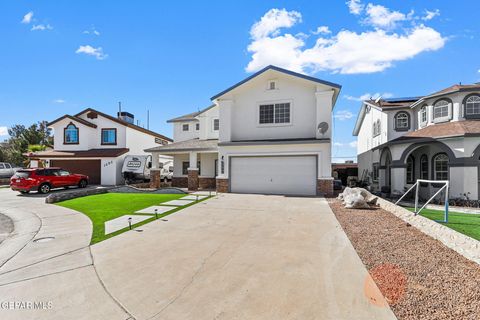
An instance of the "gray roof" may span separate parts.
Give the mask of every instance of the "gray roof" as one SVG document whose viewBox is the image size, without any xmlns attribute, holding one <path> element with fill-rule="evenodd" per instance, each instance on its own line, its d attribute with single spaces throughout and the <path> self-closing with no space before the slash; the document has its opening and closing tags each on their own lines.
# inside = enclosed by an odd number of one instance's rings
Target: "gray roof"
<svg viewBox="0 0 480 320">
<path fill-rule="evenodd" d="M 175 118 L 168 120 L 167 123 L 177 122 L 192 121 L 196 120 L 195 116 L 196 117 L 202 113 L 207 111 L 215 106 L 215 104 L 212 105 L 199 111 L 191 113 Z"/>
<path fill-rule="evenodd" d="M 146 152 L 157 152 L 174 153 L 178 152 L 199 151 L 218 151 L 218 140 L 216 139 L 206 140 L 192 139 L 190 140 L 182 141 L 160 146 L 147 149 L 143 150 Z"/>
</svg>

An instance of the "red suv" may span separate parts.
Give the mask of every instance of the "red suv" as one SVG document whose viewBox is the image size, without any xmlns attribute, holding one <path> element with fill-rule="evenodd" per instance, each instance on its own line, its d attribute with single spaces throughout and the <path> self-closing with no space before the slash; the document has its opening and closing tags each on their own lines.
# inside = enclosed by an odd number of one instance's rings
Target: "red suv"
<svg viewBox="0 0 480 320">
<path fill-rule="evenodd" d="M 67 188 L 71 186 L 77 186 L 84 189 L 88 184 L 88 176 L 80 174 L 72 174 L 66 170 L 59 168 L 39 168 L 37 169 L 22 169 L 17 171 L 10 179 L 10 186 L 12 190 L 21 192 L 22 193 L 27 193 L 31 191 L 37 191 L 44 194 L 48 193 L 51 189 L 56 188 L 63 187 Z"/>
</svg>

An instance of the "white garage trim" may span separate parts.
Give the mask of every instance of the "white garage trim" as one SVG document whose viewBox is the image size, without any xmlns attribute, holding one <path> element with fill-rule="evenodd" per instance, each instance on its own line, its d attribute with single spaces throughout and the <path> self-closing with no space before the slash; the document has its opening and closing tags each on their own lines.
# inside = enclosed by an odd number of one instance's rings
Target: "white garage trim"
<svg viewBox="0 0 480 320">
<path fill-rule="evenodd" d="M 318 155 L 293 155 L 233 156 L 229 156 L 229 192 L 248 193 L 273 194 L 298 195 L 316 196 L 317 192 L 318 160 Z"/>
</svg>

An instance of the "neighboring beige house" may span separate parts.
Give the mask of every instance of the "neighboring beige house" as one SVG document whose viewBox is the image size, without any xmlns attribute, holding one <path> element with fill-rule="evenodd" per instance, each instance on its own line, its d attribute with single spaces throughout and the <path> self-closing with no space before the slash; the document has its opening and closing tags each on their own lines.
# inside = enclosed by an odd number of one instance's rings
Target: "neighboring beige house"
<svg viewBox="0 0 480 320">
<path fill-rule="evenodd" d="M 35 161 L 42 161 L 46 167 L 61 167 L 76 173 L 81 173 L 89 176 L 91 184 L 116 185 L 124 182 L 121 172 L 123 161 L 126 155 L 141 155 L 146 154 L 143 149 L 157 145 L 165 145 L 173 141 L 169 138 L 134 124 L 134 116 L 127 112 L 121 112 L 117 118 L 93 109 L 88 108 L 75 115 L 65 115 L 49 123 L 48 127 L 54 129 L 54 146 L 53 150 L 31 153 L 28 156 Z"/>
<path fill-rule="evenodd" d="M 359 172 L 359 178 L 369 183 L 373 189 L 401 194 L 418 179 L 437 180 L 450 180 L 450 198 L 462 197 L 465 193 L 472 199 L 479 199 L 480 115 L 480 84 L 463 85 L 457 84 L 424 97 L 370 100 L 363 101 L 353 134 L 358 137 L 357 148 Z M 420 187 L 420 196 L 425 197 L 433 195 L 438 185 L 425 186 Z"/>
<path fill-rule="evenodd" d="M 173 185 L 194 190 L 199 188 L 210 189 L 215 188 L 221 192 L 303 195 L 316 195 L 320 193 L 333 193 L 333 179 L 331 175 L 331 127 L 332 111 L 341 88 L 339 85 L 273 66 L 269 66 L 216 95 L 211 98 L 213 104 L 205 109 L 167 121 L 174 124 L 174 143 L 145 150 L 156 156 L 160 154 L 174 156 Z"/>
</svg>

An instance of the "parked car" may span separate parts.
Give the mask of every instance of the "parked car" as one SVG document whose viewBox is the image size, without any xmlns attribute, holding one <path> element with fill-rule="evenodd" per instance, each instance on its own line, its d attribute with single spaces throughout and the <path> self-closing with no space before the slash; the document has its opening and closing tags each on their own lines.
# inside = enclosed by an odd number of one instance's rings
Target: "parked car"
<svg viewBox="0 0 480 320">
<path fill-rule="evenodd" d="M 22 169 L 14 166 L 9 163 L 4 162 L 0 162 L 0 178 L 8 178 L 12 177 L 17 170 Z"/>
<path fill-rule="evenodd" d="M 31 191 L 37 191 L 43 194 L 49 193 L 51 189 L 63 187 L 67 188 L 71 186 L 77 186 L 84 189 L 88 184 L 88 176 L 80 174 L 73 174 L 68 171 L 61 168 L 38 168 L 36 169 L 22 169 L 17 171 L 10 179 L 10 186 L 12 190 L 21 192 L 22 193 L 27 193 Z"/>
</svg>

